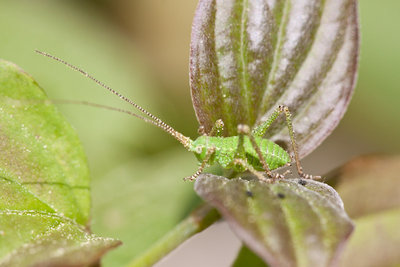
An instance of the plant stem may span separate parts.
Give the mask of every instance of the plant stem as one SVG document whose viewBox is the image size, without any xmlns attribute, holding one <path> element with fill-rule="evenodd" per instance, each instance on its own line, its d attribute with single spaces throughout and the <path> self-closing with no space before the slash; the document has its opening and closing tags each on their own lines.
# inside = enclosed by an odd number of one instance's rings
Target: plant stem
<svg viewBox="0 0 400 267">
<path fill-rule="evenodd" d="M 205 229 L 221 218 L 220 214 L 212 207 L 205 203 L 192 211 L 190 215 L 169 232 L 142 255 L 131 262 L 128 266 L 131 267 L 145 267 L 153 265 L 177 247 L 186 240 Z"/>
</svg>

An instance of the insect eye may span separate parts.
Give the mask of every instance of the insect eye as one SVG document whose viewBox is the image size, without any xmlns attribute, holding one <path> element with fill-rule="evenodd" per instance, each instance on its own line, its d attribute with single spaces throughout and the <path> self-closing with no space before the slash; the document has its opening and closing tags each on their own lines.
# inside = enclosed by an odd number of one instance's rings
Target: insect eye
<svg viewBox="0 0 400 267">
<path fill-rule="evenodd" d="M 196 149 L 196 153 L 201 154 L 203 149 L 203 147 L 201 146 L 197 146 Z"/>
</svg>

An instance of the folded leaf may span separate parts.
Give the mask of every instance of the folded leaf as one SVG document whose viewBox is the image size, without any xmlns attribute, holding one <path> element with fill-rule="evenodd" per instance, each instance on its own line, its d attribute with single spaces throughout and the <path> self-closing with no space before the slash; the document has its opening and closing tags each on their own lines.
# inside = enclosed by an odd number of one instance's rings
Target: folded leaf
<svg viewBox="0 0 400 267">
<path fill-rule="evenodd" d="M 332 188 L 325 184 L 311 180 L 295 179 L 283 179 L 271 184 L 256 180 L 250 181 L 239 179 L 230 180 L 223 177 L 212 175 L 202 175 L 196 181 L 195 190 L 202 198 L 217 208 L 243 242 L 267 263 L 271 266 L 334 266 L 337 262 L 341 249 L 353 230 L 353 225 L 343 208 L 343 204 L 339 196 Z"/>
<path fill-rule="evenodd" d="M 293 121 L 300 149 L 301 156 L 305 156 L 318 146 L 336 126 L 345 112 L 353 91 L 356 76 L 359 45 L 358 30 L 357 0 L 299 0 L 295 1 L 241 0 L 216 1 L 212 0 L 201 0 L 198 5 L 193 23 L 190 60 L 190 77 L 193 103 L 199 123 L 209 132 L 217 119 L 222 119 L 225 124 L 226 135 L 236 135 L 237 125 L 241 123 L 253 126 L 268 119 L 274 108 L 280 105 L 287 105 L 293 113 Z M 290 139 L 283 119 L 271 127 L 266 136 L 276 141 L 280 140 L 288 143 Z"/>
</svg>

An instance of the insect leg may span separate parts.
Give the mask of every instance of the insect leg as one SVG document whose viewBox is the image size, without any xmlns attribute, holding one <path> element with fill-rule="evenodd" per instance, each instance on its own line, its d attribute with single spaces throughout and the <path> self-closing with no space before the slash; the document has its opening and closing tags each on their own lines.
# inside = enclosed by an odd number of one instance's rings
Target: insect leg
<svg viewBox="0 0 400 267">
<path fill-rule="evenodd" d="M 234 163 L 242 166 L 258 178 L 259 180 L 267 182 L 271 182 L 271 180 L 264 177 L 261 172 L 260 172 L 256 170 L 249 164 L 248 163 L 246 159 L 236 158 L 235 160 L 234 158 Z"/>
<path fill-rule="evenodd" d="M 237 166 L 241 166 L 242 168 L 242 170 L 237 169 L 237 171 L 242 172 L 245 170 L 250 170 L 248 167 L 249 165 L 246 158 L 244 143 L 244 134 L 243 134 L 239 132 L 238 137 L 238 142 L 235 154 L 233 155 L 232 162 L 233 163 Z"/>
<path fill-rule="evenodd" d="M 284 106 L 280 106 L 282 105 L 278 106 L 269 118 L 269 119 L 252 130 L 252 135 L 256 137 L 261 137 L 265 134 L 267 130 L 271 125 L 283 111 Z"/>
<path fill-rule="evenodd" d="M 304 173 L 302 168 L 301 166 L 300 159 L 298 153 L 297 145 L 295 139 L 295 135 L 291 119 L 291 114 L 288 107 L 283 105 L 279 105 L 278 107 L 267 121 L 254 129 L 253 128 L 252 134 L 255 136 L 259 136 L 259 137 L 263 136 L 272 123 L 274 122 L 281 113 L 285 113 L 287 127 L 288 127 L 290 137 L 296 165 L 297 170 L 299 175 L 304 178 L 309 179 L 319 179 L 322 177 L 318 176 L 314 176 L 307 174 Z"/>
<path fill-rule="evenodd" d="M 210 136 L 221 136 L 223 131 L 224 124 L 222 120 L 220 119 L 215 122 L 215 123 L 213 127 L 208 135 L 206 134 L 204 126 L 200 126 L 198 132 L 203 135 Z M 185 181 L 189 180 L 192 181 L 196 179 L 202 172 L 208 162 L 215 151 L 215 147 L 211 147 L 207 150 L 207 154 L 198 170 L 197 169 L 196 173 L 189 177 L 184 178 Z M 208 146 L 208 138 L 207 140 L 207 148 Z"/>
<path fill-rule="evenodd" d="M 224 124 L 222 120 L 220 119 L 218 119 L 215 123 L 213 127 L 209 133 L 208 136 L 218 136 L 216 137 L 222 136 L 223 131 L 224 127 Z"/>
<path fill-rule="evenodd" d="M 256 152 L 262 165 L 264 170 L 268 176 L 269 177 L 273 179 L 282 178 L 284 178 L 285 177 L 281 174 L 276 174 L 272 173 L 268 165 L 263 156 L 259 147 L 256 142 L 254 137 L 250 132 L 250 128 L 246 125 L 239 124 L 238 127 L 239 138 L 241 137 L 239 136 L 247 135 L 249 138 L 252 144 L 252 145 Z M 240 138 L 239 141 L 240 143 Z"/>
<path fill-rule="evenodd" d="M 235 158 L 245 158 L 244 138 L 244 133 L 240 131 L 240 127 L 243 125 L 238 125 L 238 135 L 239 137 L 238 144 L 235 156 Z"/>
<path fill-rule="evenodd" d="M 188 177 L 186 177 L 185 176 L 184 181 L 190 180 L 188 181 L 193 181 L 201 174 L 203 170 L 206 166 L 211 157 L 215 152 L 215 147 L 210 147 L 207 151 L 206 155 L 200 166 L 196 172 L 192 175 Z"/>
<path fill-rule="evenodd" d="M 200 125 L 198 129 L 198 133 L 201 135 L 207 135 L 207 133 L 205 131 L 205 127 L 202 125 Z"/>
<path fill-rule="evenodd" d="M 220 119 L 218 119 L 215 123 L 214 125 L 208 134 L 206 133 L 205 128 L 203 125 L 200 126 L 198 130 L 198 132 L 200 135 L 211 136 L 222 136 L 224 124 L 222 120 Z"/>
</svg>

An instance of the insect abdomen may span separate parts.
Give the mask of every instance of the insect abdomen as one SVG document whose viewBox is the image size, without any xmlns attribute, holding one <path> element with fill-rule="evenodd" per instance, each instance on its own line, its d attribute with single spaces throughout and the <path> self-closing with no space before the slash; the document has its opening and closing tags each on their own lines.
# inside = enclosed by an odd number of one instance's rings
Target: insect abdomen
<svg viewBox="0 0 400 267">
<path fill-rule="evenodd" d="M 256 138 L 256 142 L 258 145 L 262 154 L 270 169 L 272 170 L 283 166 L 291 160 L 289 154 L 282 148 L 278 145 L 268 139 Z M 254 149 L 249 139 L 245 140 L 246 153 L 246 157 L 248 162 L 257 170 L 262 171 L 263 167 L 259 159 L 258 155 Z"/>
</svg>

